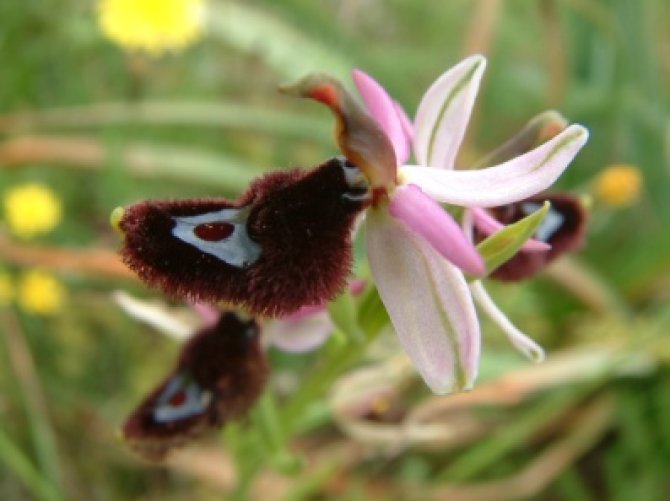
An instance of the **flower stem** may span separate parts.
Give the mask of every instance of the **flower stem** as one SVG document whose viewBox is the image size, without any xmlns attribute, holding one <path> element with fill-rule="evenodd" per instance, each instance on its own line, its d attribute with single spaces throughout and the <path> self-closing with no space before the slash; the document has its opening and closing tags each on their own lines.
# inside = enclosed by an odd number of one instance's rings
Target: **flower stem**
<svg viewBox="0 0 670 501">
<path fill-rule="evenodd" d="M 261 397 L 253 413 L 253 420 L 256 427 L 262 435 L 262 442 L 271 450 L 271 458 L 273 465 L 283 473 L 290 474 L 296 473 L 300 469 L 301 461 L 287 448 L 286 437 L 283 424 L 280 420 L 276 401 L 271 391 L 266 391 Z"/>
<path fill-rule="evenodd" d="M 283 407 L 280 416 L 283 428 L 288 433 L 293 433 L 299 425 L 306 408 L 314 401 L 323 395 L 332 384 L 336 377 L 359 360 L 367 347 L 377 336 L 388 322 L 386 312 L 376 290 L 372 287 L 358 305 L 358 323 L 364 338 L 359 342 L 351 342 L 332 351 L 324 362 L 307 380 Z"/>
</svg>

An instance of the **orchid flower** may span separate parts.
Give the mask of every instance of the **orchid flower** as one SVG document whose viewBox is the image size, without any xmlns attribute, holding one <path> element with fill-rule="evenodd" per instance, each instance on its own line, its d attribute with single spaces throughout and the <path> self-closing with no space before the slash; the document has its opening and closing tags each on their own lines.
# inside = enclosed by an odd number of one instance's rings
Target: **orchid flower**
<svg viewBox="0 0 670 501">
<path fill-rule="evenodd" d="M 480 350 L 480 329 L 473 301 L 473 295 L 505 331 L 519 349 L 541 353 L 538 347 L 510 323 L 490 299 L 478 281 L 469 286 L 462 271 L 481 277 L 486 271 L 482 257 L 457 223 L 438 203 L 445 203 L 471 207 L 494 207 L 524 199 L 549 187 L 560 175 L 586 141 L 588 133 L 582 126 L 573 125 L 539 147 L 499 165 L 475 171 L 454 171 L 454 161 L 465 131 L 485 64 L 483 56 L 472 56 L 446 72 L 431 86 L 421 101 L 413 127 L 401 109 L 376 82 L 362 72 L 354 72 L 355 82 L 373 119 L 361 109 L 337 81 L 323 75 L 310 75 L 284 91 L 314 99 L 328 105 L 336 116 L 336 139 L 345 156 L 361 170 L 368 180 L 374 196 L 366 216 L 368 260 L 374 281 L 403 347 L 432 392 L 442 394 L 472 388 L 477 375 Z M 410 139 L 418 165 L 405 164 L 409 156 Z"/>
<path fill-rule="evenodd" d="M 446 72 L 428 89 L 419 106 L 415 123 L 411 123 L 401 106 L 392 100 L 381 86 L 368 75 L 359 70 L 353 72 L 354 81 L 369 111 L 392 140 L 401 164 L 408 160 L 411 145 L 418 162 L 424 166 L 450 171 L 454 171 L 454 162 L 470 116 L 486 62 L 482 56 L 472 56 Z M 540 199 L 529 198 L 552 184 L 538 184 L 547 180 L 539 180 L 529 188 L 520 185 L 499 204 L 483 203 L 475 192 L 469 204 L 460 203 L 470 208 L 464 219 L 465 234 L 471 235 L 475 229 L 482 235 L 493 234 L 504 226 L 481 207 L 509 204 L 536 210 Z M 526 127 L 528 132 L 519 136 L 530 137 L 532 129 L 539 129 L 539 135 L 551 139 L 557 150 L 569 156 L 564 168 L 587 139 L 586 131 L 578 125 L 569 127 L 562 117 L 553 111 L 539 116 Z M 537 271 L 545 262 L 566 249 L 576 247 L 582 239 L 570 234 L 569 242 L 555 249 L 541 240 L 530 239 L 510 263 L 493 272 L 494 276 L 519 276 Z M 517 328 L 496 305 L 479 280 L 470 284 L 471 291 L 480 306 L 503 331 L 515 347 L 535 361 L 540 361 L 545 357 L 542 348 Z M 552 201 L 569 210 L 570 220 L 583 222 L 584 217 L 577 217 L 580 206 L 566 197 L 553 197 Z M 411 180 L 413 175 L 431 175 L 429 171 L 405 165 L 401 170 Z M 561 215 L 552 208 L 544 226 L 548 229 Z M 501 152 L 500 156 L 508 163 L 514 160 Z M 525 147 L 525 153 L 518 160 L 540 149 L 530 151 Z M 583 224 L 579 224 L 577 235 L 583 234 Z M 549 141 L 540 147 L 548 149 Z M 570 135 L 575 137 L 570 148 Z M 468 174 L 463 171 L 450 174 Z M 439 107 L 440 115 L 435 114 Z"/>
<path fill-rule="evenodd" d="M 208 320 L 207 324 L 193 332 L 182 346 L 174 367 L 142 400 L 126 420 L 122 427 L 121 433 L 126 442 L 139 454 L 150 460 L 162 460 L 171 450 L 224 425 L 228 421 L 244 417 L 261 395 L 268 377 L 269 366 L 265 352 L 260 348 L 261 327 L 253 317 L 232 311 L 215 311 L 215 317 Z"/>
</svg>

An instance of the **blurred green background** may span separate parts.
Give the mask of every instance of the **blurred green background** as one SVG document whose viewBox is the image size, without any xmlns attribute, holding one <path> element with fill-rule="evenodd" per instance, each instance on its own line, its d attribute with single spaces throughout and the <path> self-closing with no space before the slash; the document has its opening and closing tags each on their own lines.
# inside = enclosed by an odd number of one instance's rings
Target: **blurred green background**
<svg viewBox="0 0 670 501">
<path fill-rule="evenodd" d="M 128 51 L 106 38 L 99 27 L 97 3 L 80 0 L 0 1 L 0 192 L 3 202 L 0 236 L 0 499 L 225 499 L 234 490 L 235 465 L 247 445 L 259 466 L 249 481 L 250 496 L 295 499 L 515 499 L 666 499 L 670 490 L 670 309 L 670 3 L 664 0 L 454 0 L 449 2 L 390 0 L 208 2 L 206 30 L 192 45 L 160 55 Z M 205 195 L 235 197 L 255 175 L 269 169 L 313 165 L 337 153 L 330 136 L 331 118 L 327 110 L 279 95 L 276 86 L 313 70 L 329 72 L 348 82 L 351 68 L 362 68 L 380 81 L 411 115 L 426 88 L 443 71 L 471 53 L 487 55 L 488 66 L 460 161 L 465 166 L 500 144 L 537 113 L 552 108 L 589 128 L 592 137 L 557 186 L 592 200 L 587 246 L 556 269 L 522 284 L 489 286 L 508 316 L 553 354 L 578 354 L 553 372 L 542 373 L 514 352 L 494 325 L 485 322 L 481 386 L 493 385 L 519 370 L 541 389 L 513 404 L 487 406 L 441 417 L 445 429 L 465 417 L 489 423 L 489 432 L 460 444 L 442 448 L 399 444 L 385 450 L 342 430 L 332 418 L 326 389 L 314 393 L 307 418 L 286 428 L 286 446 L 305 464 L 299 472 L 263 455 L 253 424 L 229 427 L 224 446 L 214 440 L 190 450 L 188 458 L 155 467 L 137 460 L 115 435 L 126 414 L 173 363 L 177 344 L 126 316 L 110 299 L 110 291 L 121 288 L 152 299 L 161 296 L 137 283 L 112 256 L 120 241 L 107 222 L 112 208 L 146 198 L 181 198 Z M 24 238 L 12 231 L 7 196 L 14 188 L 35 183 L 51 190 L 62 210 L 52 230 Z M 271 352 L 280 398 L 290 400 L 296 388 L 282 390 L 283 379 L 309 378 L 339 348 L 331 346 L 301 357 Z M 598 174 L 616 164 L 630 164 L 642 178 L 641 190 L 623 207 L 597 196 Z M 404 411 L 430 396 L 416 381 L 402 394 Z M 25 276 L 36 269 L 47 276 L 32 293 Z M 403 418 L 382 416 L 380 426 Z M 332 382 L 347 366 L 330 375 Z M 500 386 L 514 395 L 515 386 Z"/>
</svg>

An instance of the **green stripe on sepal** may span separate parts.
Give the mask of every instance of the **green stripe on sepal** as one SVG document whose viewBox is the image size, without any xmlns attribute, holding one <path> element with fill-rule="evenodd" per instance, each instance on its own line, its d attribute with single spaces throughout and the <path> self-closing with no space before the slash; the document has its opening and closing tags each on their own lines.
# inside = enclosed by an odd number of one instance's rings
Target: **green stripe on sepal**
<svg viewBox="0 0 670 501">
<path fill-rule="evenodd" d="M 449 108 L 453 103 L 456 97 L 464 90 L 475 74 L 476 70 L 485 62 L 482 58 L 479 58 L 454 86 L 449 92 L 443 102 L 430 134 L 428 145 L 427 160 L 427 165 L 431 166 L 434 165 L 433 160 L 434 147 L 437 137 L 437 133 L 446 114 Z"/>
<path fill-rule="evenodd" d="M 485 262 L 487 272 L 485 273 L 488 275 L 514 256 L 521 248 L 535 233 L 541 225 L 551 206 L 549 202 L 545 201 L 542 207 L 528 216 L 514 223 L 509 225 L 485 239 L 477 245 L 477 249 L 481 255 Z"/>
</svg>

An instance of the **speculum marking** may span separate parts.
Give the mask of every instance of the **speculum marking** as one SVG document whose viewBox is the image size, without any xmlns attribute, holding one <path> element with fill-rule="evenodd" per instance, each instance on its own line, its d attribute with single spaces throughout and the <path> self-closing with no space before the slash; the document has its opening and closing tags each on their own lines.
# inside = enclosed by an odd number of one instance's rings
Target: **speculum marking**
<svg viewBox="0 0 670 501">
<path fill-rule="evenodd" d="M 173 217 L 175 225 L 171 233 L 177 238 L 205 253 L 212 255 L 230 265 L 243 268 L 252 264 L 260 257 L 261 249 L 259 245 L 251 239 L 248 233 L 246 222 L 250 208 L 245 207 L 240 209 L 224 209 L 195 216 Z"/>
</svg>

